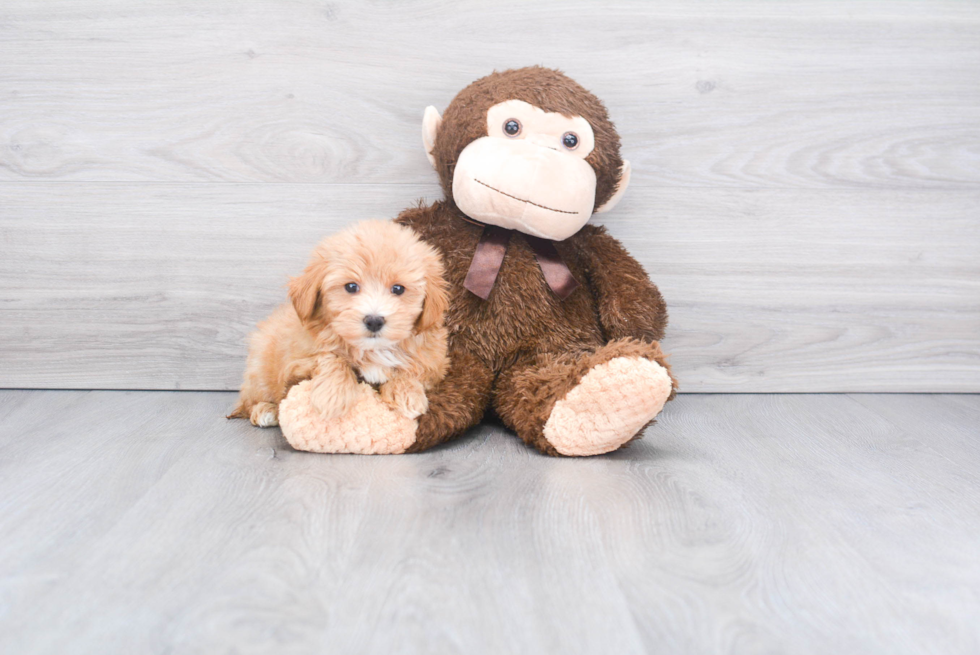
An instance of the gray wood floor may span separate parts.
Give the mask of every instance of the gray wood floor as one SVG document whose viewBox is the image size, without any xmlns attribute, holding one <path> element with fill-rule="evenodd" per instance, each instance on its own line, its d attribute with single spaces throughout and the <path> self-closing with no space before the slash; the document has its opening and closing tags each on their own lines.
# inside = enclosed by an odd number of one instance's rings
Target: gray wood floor
<svg viewBox="0 0 980 655">
<path fill-rule="evenodd" d="M 498 425 L 483 426 L 456 443 L 423 455 L 389 457 L 323 456 L 293 452 L 277 432 L 222 419 L 234 396 L 220 392 L 2 391 L 0 427 L 0 653 L 579 653 L 977 653 L 980 642 L 980 395 L 684 395 L 671 404 L 644 440 L 613 456 L 583 460 L 549 459 L 528 451 Z"/>
</svg>

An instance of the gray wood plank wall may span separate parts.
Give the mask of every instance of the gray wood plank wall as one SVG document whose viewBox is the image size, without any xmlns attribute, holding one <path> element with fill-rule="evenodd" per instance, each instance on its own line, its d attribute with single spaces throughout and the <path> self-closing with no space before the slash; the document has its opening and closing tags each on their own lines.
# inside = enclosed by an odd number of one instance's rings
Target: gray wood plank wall
<svg viewBox="0 0 980 655">
<path fill-rule="evenodd" d="M 561 68 L 606 101 L 635 174 L 625 202 L 601 220 L 638 256 L 667 297 L 672 319 L 666 341 L 684 391 L 980 391 L 980 4 L 973 2 L 634 2 L 436 3 L 96 1 L 4 0 L 0 16 L 0 387 L 230 389 L 238 386 L 247 331 L 282 298 L 285 278 L 299 269 L 318 236 L 356 219 L 393 215 L 420 197 L 440 197 L 420 144 L 421 110 L 430 103 L 442 109 L 462 86 L 492 70 L 538 63 Z"/>
</svg>

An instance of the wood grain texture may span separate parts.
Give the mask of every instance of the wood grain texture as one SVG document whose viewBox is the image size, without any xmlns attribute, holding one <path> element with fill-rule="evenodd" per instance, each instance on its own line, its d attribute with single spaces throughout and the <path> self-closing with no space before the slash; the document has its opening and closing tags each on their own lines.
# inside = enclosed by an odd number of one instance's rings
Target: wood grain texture
<svg viewBox="0 0 980 655">
<path fill-rule="evenodd" d="M 461 440 L 425 454 L 389 457 L 325 456 L 293 452 L 278 433 L 221 418 L 234 399 L 226 393 L 0 391 L 0 651 L 20 654 L 121 652 L 240 653 L 742 653 L 971 654 L 980 649 L 980 535 L 980 451 L 963 448 L 956 459 L 948 457 L 976 423 L 947 409 L 953 404 L 979 408 L 975 397 L 909 396 L 928 430 L 902 423 L 901 415 L 864 406 L 889 398 L 839 395 L 686 395 L 673 402 L 642 440 L 611 456 L 578 460 L 541 457 L 495 425 L 483 426 Z"/>
<path fill-rule="evenodd" d="M 672 318 L 665 343 L 684 391 L 969 391 L 980 389 L 980 227 L 976 217 L 980 192 L 896 191 L 838 191 L 638 189 L 604 222 L 640 259 L 667 299 Z M 285 279 L 301 270 L 311 247 L 321 236 L 357 218 L 390 216 L 419 197 L 439 198 L 438 187 L 423 186 L 214 184 L 172 185 L 35 183 L 0 187 L 0 204 L 9 212 L 0 222 L 6 257 L 0 259 L 0 386 L 65 388 L 236 389 L 244 366 L 246 334 L 285 297 Z M 889 216 L 889 232 L 853 219 L 874 212 Z"/>
<path fill-rule="evenodd" d="M 980 456 L 980 395 L 941 395 L 889 394 L 885 395 L 857 395 L 855 400 L 897 426 L 919 433 L 929 435 L 927 442 L 929 446 L 952 461 L 958 463 L 976 461 Z M 933 422 L 937 413 L 942 413 L 945 418 L 942 424 L 949 425 L 948 429 L 935 429 Z"/>
<path fill-rule="evenodd" d="M 625 156 L 633 162 L 633 184 L 646 186 L 975 188 L 980 179 L 980 13 L 973 2 L 862 3 L 853 7 L 822 0 L 776 4 L 755 0 L 732 2 L 495 2 L 411 2 L 407 3 L 219 1 L 189 5 L 175 0 L 132 3 L 114 0 L 44 2 L 9 0 L 0 7 L 0 117 L 0 180 L 196 181 L 429 183 L 432 177 L 419 143 L 422 110 L 431 103 L 442 109 L 462 86 L 490 71 L 539 63 L 564 69 L 607 103 L 623 137 Z"/>
<path fill-rule="evenodd" d="M 461 87 L 490 70 L 537 63 L 563 68 L 606 101 L 634 168 L 633 185 L 622 205 L 604 219 L 647 268 L 666 296 L 672 319 L 667 342 L 684 391 L 980 391 L 980 6 L 971 2 L 868 2 L 846 7 L 831 0 L 702 2 L 376 3 L 257 0 L 251 3 L 99 0 L 6 1 L 0 10 L 0 387 L 230 389 L 239 384 L 246 332 L 282 298 L 282 285 L 321 235 L 358 218 L 393 215 L 421 196 L 440 197 L 420 144 L 421 109 L 431 103 L 443 108 Z"/>
</svg>

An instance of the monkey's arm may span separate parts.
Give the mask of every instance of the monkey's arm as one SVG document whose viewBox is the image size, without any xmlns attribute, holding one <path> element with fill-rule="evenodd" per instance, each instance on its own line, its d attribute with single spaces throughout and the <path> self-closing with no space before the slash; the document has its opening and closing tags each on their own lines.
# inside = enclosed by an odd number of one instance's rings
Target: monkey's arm
<svg viewBox="0 0 980 655">
<path fill-rule="evenodd" d="M 619 241 L 610 236 L 603 227 L 586 226 L 577 236 L 578 249 L 586 268 L 586 273 L 597 300 L 600 322 L 609 340 L 631 337 L 647 342 L 662 340 L 667 322 L 667 312 L 666 305 L 658 289 L 650 280 L 643 268 L 626 250 Z"/>
</svg>

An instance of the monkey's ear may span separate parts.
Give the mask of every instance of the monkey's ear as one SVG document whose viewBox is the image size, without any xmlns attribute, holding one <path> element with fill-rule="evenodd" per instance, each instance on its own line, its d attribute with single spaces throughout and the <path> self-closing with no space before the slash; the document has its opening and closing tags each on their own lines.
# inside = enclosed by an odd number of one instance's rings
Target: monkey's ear
<svg viewBox="0 0 980 655">
<path fill-rule="evenodd" d="M 425 110 L 423 118 L 422 131 L 423 143 L 426 153 L 431 165 L 435 167 L 435 158 L 433 153 L 438 129 L 442 122 L 442 118 L 437 109 L 433 106 L 428 106 Z"/>
<path fill-rule="evenodd" d="M 617 205 L 629 184 L 631 172 L 631 166 L 629 160 L 624 160 L 621 170 L 620 177 L 616 190 L 610 198 L 601 206 L 595 209 L 593 213 L 603 213 L 609 211 Z"/>
</svg>

